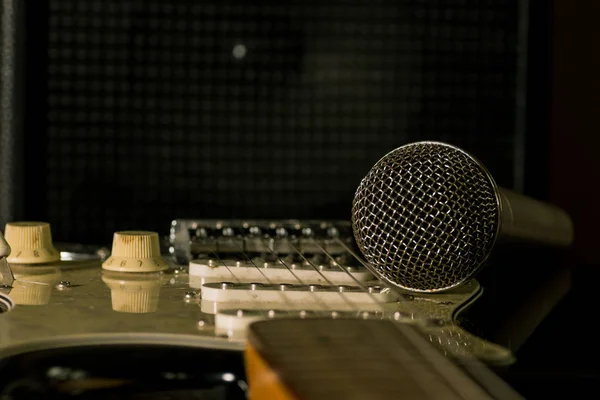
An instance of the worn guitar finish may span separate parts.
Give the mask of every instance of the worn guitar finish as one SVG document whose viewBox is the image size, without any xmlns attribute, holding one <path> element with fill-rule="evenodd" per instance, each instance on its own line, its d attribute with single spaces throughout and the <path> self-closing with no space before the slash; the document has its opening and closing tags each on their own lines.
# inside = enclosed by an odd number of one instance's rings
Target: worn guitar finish
<svg viewBox="0 0 600 400">
<path fill-rule="evenodd" d="M 88 353 L 89 370 L 95 366 L 92 359 L 111 352 L 132 353 L 134 347 L 145 346 L 148 361 L 151 353 L 166 354 L 172 350 L 160 350 L 170 346 L 175 351 L 201 351 L 208 364 L 202 364 L 211 380 L 207 381 L 203 390 L 216 390 L 215 385 L 244 392 L 239 376 L 249 327 L 256 321 L 297 319 L 381 321 L 416 327 L 424 339 L 438 348 L 451 359 L 478 360 L 491 365 L 507 365 L 515 360 L 509 350 L 467 332 L 457 324 L 458 316 L 481 295 L 482 289 L 475 280 L 443 293 L 412 293 L 396 288 L 392 290 L 373 276 L 368 266 L 355 253 L 348 236 L 348 224 L 289 221 L 280 224 L 262 221 L 174 221 L 169 244 L 163 248 L 163 257 L 169 264 L 167 270 L 138 273 L 102 269 L 102 262 L 116 257 L 105 249 L 77 247 L 75 251 L 56 245 L 62 260 L 35 265 L 11 264 L 0 269 L 3 284 L 0 288 L 0 356 L 16 365 L 26 365 L 17 357 L 30 357 L 40 361 L 40 354 L 62 354 L 60 360 L 75 358 Z M 141 378 L 149 388 L 157 383 L 144 374 L 135 379 L 131 377 L 105 381 L 111 371 L 96 371 L 98 378 L 92 381 L 69 375 L 67 381 L 49 382 L 51 390 L 106 390 L 105 386 L 136 388 Z M 114 360 L 121 367 L 119 374 L 127 375 L 148 364 L 143 361 L 124 364 L 125 360 Z M 122 260 L 116 265 L 134 269 L 144 265 L 144 260 Z M 163 385 L 173 385 L 173 376 L 185 376 L 163 371 Z M 200 379 L 189 377 L 177 385 L 194 385 Z M 220 372 L 210 371 L 211 364 Z M 56 373 L 51 367 L 45 374 Z"/>
<path fill-rule="evenodd" d="M 441 344 L 445 352 L 452 356 L 476 357 L 492 364 L 509 364 L 515 359 L 509 350 L 466 332 L 455 323 L 457 316 L 481 295 L 481 289 L 475 280 L 454 290 L 437 294 L 417 294 L 399 291 L 390 292 L 373 280 L 366 285 L 312 285 L 296 282 L 266 282 L 252 284 L 209 280 L 199 285 L 205 277 L 189 274 L 186 266 L 174 265 L 166 272 L 131 274 L 102 270 L 101 260 L 62 261 L 41 266 L 10 265 L 15 281 L 3 290 L 4 313 L 0 315 L 0 357 L 43 348 L 92 344 L 121 343 L 173 343 L 201 347 L 243 350 L 246 328 L 252 322 L 263 319 L 316 316 L 330 318 L 390 319 L 420 325 L 433 343 Z M 215 266 L 234 276 L 245 273 L 243 267 Z"/>
<path fill-rule="evenodd" d="M 11 266 L 15 279 L 11 287 L 4 289 L 3 302 L 7 311 L 0 315 L 0 357 L 46 348 L 83 345 L 121 343 L 126 344 L 145 343 L 168 344 L 229 349 L 239 349 L 240 345 L 225 339 L 215 337 L 210 321 L 211 317 L 202 313 L 196 300 L 189 301 L 184 296 L 190 291 L 188 274 L 169 272 L 129 276 L 102 270 L 100 261 L 63 261 L 55 264 L 40 266 Z"/>
</svg>

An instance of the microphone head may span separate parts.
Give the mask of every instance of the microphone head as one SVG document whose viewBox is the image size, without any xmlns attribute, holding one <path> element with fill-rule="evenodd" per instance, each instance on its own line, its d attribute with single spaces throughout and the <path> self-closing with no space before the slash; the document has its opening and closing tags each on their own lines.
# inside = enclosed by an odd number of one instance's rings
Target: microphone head
<svg viewBox="0 0 600 400">
<path fill-rule="evenodd" d="M 358 246 L 367 261 L 381 278 L 398 287 L 412 291 L 431 292 L 446 290 L 460 285 L 477 273 L 488 257 L 495 243 L 500 224 L 498 189 L 487 169 L 476 159 L 464 151 L 448 144 L 437 142 L 418 142 L 402 146 L 392 151 L 379 160 L 361 182 L 355 194 L 352 210 L 352 222 L 354 235 Z"/>
</svg>

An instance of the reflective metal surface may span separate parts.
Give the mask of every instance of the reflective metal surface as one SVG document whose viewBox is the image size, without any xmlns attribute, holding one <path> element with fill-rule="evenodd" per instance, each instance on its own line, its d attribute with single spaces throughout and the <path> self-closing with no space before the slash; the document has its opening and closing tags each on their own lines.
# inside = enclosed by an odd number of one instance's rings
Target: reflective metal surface
<svg viewBox="0 0 600 400">
<path fill-rule="evenodd" d="M 161 274 L 160 283 L 155 284 L 155 279 L 144 279 L 144 274 L 133 274 L 107 277 L 100 268 L 100 262 L 76 262 L 64 261 L 51 265 L 45 265 L 41 271 L 39 266 L 11 266 L 16 279 L 7 294 L 16 303 L 12 310 L 0 315 L 0 357 L 34 349 L 58 347 L 114 343 L 145 343 L 166 344 L 173 343 L 191 346 L 240 350 L 241 345 L 215 338 L 211 330 L 198 330 L 197 323 L 203 317 L 198 303 L 185 303 L 181 295 L 190 289 L 187 274 L 178 275 L 170 273 Z M 155 305 L 139 312 L 127 312 L 134 310 L 138 311 L 146 298 Z"/>
<path fill-rule="evenodd" d="M 120 272 L 102 270 L 98 248 L 87 249 L 83 256 L 71 256 L 79 261 L 66 260 L 44 265 L 9 265 L 15 280 L 4 288 L 7 301 L 7 311 L 0 315 L 0 357 L 45 349 L 94 345 L 143 344 L 179 345 L 200 348 L 243 351 L 245 343 L 245 332 L 252 321 L 279 318 L 377 318 L 416 325 L 451 357 L 474 358 L 494 364 L 506 364 L 515 361 L 510 351 L 464 331 L 457 323 L 457 316 L 482 294 L 479 284 L 473 280 L 458 288 L 442 293 L 412 293 L 388 286 L 365 272 L 371 268 L 347 244 L 347 237 L 331 235 L 325 240 L 300 226 L 301 238 L 274 231 L 275 237 L 252 235 L 253 248 L 237 247 L 247 239 L 243 234 L 230 236 L 220 234 L 219 241 L 228 250 L 221 252 L 214 248 L 187 264 L 178 264 L 170 257 L 170 267 L 167 271 L 144 273 Z M 85 254 L 94 254 L 96 259 L 88 260 Z M 435 319 L 440 324 L 430 324 Z"/>
<path fill-rule="evenodd" d="M 420 142 L 403 146 L 389 153 L 377 162 L 359 185 L 353 202 L 352 219 L 354 233 L 358 246 L 368 261 L 384 279 L 400 287 L 417 291 L 435 291 L 447 289 L 463 283 L 475 273 L 487 259 L 496 239 L 499 228 L 499 201 L 496 194 L 496 185 L 484 166 L 467 153 L 450 145 L 434 142 Z"/>
<path fill-rule="evenodd" d="M 502 364 L 513 362 L 513 355 L 507 350 L 466 332 L 455 325 L 456 315 L 480 295 L 481 290 L 475 281 L 447 293 L 415 295 L 405 293 L 385 294 L 386 289 L 370 284 L 363 289 L 359 286 L 340 286 L 288 284 L 284 291 L 280 285 L 260 284 L 208 283 L 199 289 L 190 287 L 192 280 L 187 271 L 140 274 L 122 274 L 101 270 L 99 262 L 79 262 L 63 261 L 54 265 L 36 266 L 11 265 L 16 280 L 5 291 L 10 310 L 0 315 L 0 357 L 49 348 L 107 344 L 174 344 L 195 347 L 242 351 L 249 312 L 255 319 L 290 318 L 315 316 L 337 318 L 384 318 L 406 323 L 422 325 L 427 335 L 439 338 L 439 343 L 445 343 L 446 330 L 450 327 L 454 338 L 457 330 L 469 340 L 453 345 L 447 352 L 458 357 L 481 357 L 485 361 Z M 225 330 L 216 324 L 216 320 L 225 319 L 236 328 Z M 427 326 L 426 320 L 436 318 L 444 321 L 443 326 Z"/>
</svg>

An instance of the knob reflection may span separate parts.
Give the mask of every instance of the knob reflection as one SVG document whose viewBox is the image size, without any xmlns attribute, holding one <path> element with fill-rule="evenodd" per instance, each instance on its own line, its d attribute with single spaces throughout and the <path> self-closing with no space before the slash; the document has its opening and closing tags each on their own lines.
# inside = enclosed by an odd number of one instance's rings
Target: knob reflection
<svg viewBox="0 0 600 400">
<path fill-rule="evenodd" d="M 103 270 L 102 275 L 102 279 L 111 291 L 111 300 L 113 310 L 117 312 L 130 313 L 154 313 L 158 308 L 160 289 L 168 280 L 164 273 L 160 272 L 146 273 L 128 273 Z"/>
<path fill-rule="evenodd" d="M 17 305 L 45 305 L 49 303 L 54 285 L 60 280 L 61 274 L 61 270 L 56 266 L 33 266 L 18 264 L 11 264 L 10 266 L 15 280 L 12 285 L 9 295 Z"/>
</svg>

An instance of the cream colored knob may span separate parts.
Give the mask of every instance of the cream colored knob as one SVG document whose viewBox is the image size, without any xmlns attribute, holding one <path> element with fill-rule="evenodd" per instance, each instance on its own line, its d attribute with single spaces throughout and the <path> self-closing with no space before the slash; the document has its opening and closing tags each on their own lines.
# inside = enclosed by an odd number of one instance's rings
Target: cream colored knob
<svg viewBox="0 0 600 400">
<path fill-rule="evenodd" d="M 43 222 L 12 222 L 6 224 L 5 231 L 5 238 L 11 249 L 10 256 L 6 258 L 9 263 L 22 264 L 40 264 L 58 261 L 60 260 L 60 253 L 55 249 L 52 239 L 50 224 Z"/>
<path fill-rule="evenodd" d="M 112 271 L 125 272 L 154 272 L 169 269 L 169 264 L 161 256 L 160 251 L 158 234 L 156 232 L 136 231 L 115 232 L 113 239 L 112 254 L 102 265 L 104 269 Z"/>
<path fill-rule="evenodd" d="M 104 271 L 102 275 L 102 279 L 111 290 L 111 298 L 113 310 L 118 312 L 133 313 L 148 313 L 155 312 L 158 307 L 160 289 L 166 280 L 162 273 L 144 273 L 136 274 L 108 271 Z"/>
</svg>

